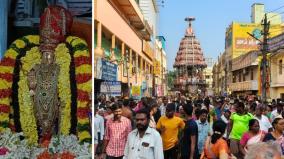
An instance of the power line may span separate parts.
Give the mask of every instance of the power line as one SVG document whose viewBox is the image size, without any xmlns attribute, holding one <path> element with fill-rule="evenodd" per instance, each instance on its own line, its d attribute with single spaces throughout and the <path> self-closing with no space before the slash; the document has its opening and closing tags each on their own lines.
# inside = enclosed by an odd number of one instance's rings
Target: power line
<svg viewBox="0 0 284 159">
<path fill-rule="evenodd" d="M 269 13 L 274 12 L 282 8 L 284 8 L 284 5 L 281 6 L 273 10 L 268 12 Z"/>
<path fill-rule="evenodd" d="M 283 12 L 278 13 L 266 19 L 268 20 L 274 17 L 279 15 L 284 14 L 284 10 Z"/>
</svg>

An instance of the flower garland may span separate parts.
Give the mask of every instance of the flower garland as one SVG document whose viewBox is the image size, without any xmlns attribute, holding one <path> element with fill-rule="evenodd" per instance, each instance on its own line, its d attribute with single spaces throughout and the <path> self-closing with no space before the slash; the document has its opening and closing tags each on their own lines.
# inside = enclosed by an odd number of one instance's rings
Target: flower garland
<svg viewBox="0 0 284 159">
<path fill-rule="evenodd" d="M 17 86 L 15 83 L 18 79 L 17 80 L 18 72 L 14 69 L 20 64 L 16 61 L 19 59 L 23 56 L 25 55 L 21 53 L 24 52 L 28 50 L 33 46 L 38 45 L 39 41 L 39 36 L 29 35 L 16 40 L 11 44 L 9 48 L 5 53 L 4 57 L 0 62 L 0 115 L 1 113 L 0 122 L 0 132 L 4 131 L 7 127 L 9 127 L 13 130 L 15 130 L 14 125 L 14 121 L 13 119 L 9 119 L 9 116 L 14 117 L 14 111 L 12 106 L 11 108 L 11 101 L 13 106 L 14 102 L 13 101 L 13 95 L 14 91 L 11 90 Z M 12 95 L 12 100 L 11 98 Z"/>
<path fill-rule="evenodd" d="M 12 88 L 11 90 L 13 79 L 13 73 L 15 62 L 17 60 L 15 60 L 18 54 L 14 49 L 11 48 L 7 50 L 3 59 L 1 60 L 0 65 L 0 112 L 1 116 L 0 121 L 0 132 L 3 132 L 9 125 L 9 121 L 10 105 L 11 99 L 10 99 Z"/>
<path fill-rule="evenodd" d="M 73 109 L 73 111 L 75 110 L 77 111 L 72 114 L 77 116 L 77 124 L 76 128 L 80 142 L 91 142 L 90 127 L 89 114 L 90 110 L 89 105 L 90 101 L 89 96 L 92 90 L 92 86 L 91 82 L 92 78 L 92 71 L 91 60 L 89 52 L 87 47 L 87 43 L 83 40 L 77 37 L 72 36 L 68 36 L 66 40 L 69 45 L 71 46 L 71 50 L 70 52 L 73 59 L 72 63 L 75 67 L 75 79 L 77 88 L 76 93 L 77 103 L 73 105 L 76 106 L 77 104 L 77 108 Z M 74 123 L 73 128 L 74 130 L 74 126 L 75 124 Z"/>
<path fill-rule="evenodd" d="M 26 56 L 21 59 L 22 64 L 22 68 L 20 71 L 20 81 L 18 82 L 19 88 L 18 96 L 19 102 L 20 120 L 21 126 L 25 136 L 30 144 L 37 144 L 38 138 L 38 134 L 37 130 L 36 121 L 34 114 L 32 99 L 30 95 L 30 93 L 28 85 L 27 74 L 36 64 L 40 64 L 41 60 L 41 55 L 38 47 L 34 47 L 29 51 L 27 52 Z"/>
<path fill-rule="evenodd" d="M 58 79 L 59 97 L 62 104 L 64 104 L 65 105 L 61 107 L 60 114 L 61 112 L 60 130 L 63 135 L 68 135 L 70 130 L 71 125 L 70 121 L 71 117 L 71 94 L 70 85 L 69 70 L 71 59 L 68 48 L 67 49 L 66 44 L 62 43 L 63 44 L 59 44 L 55 50 L 55 55 L 56 63 L 60 66 L 60 70 Z"/>
<path fill-rule="evenodd" d="M 11 99 L 11 103 L 12 105 L 10 115 L 12 120 L 10 120 L 10 127 L 14 127 L 14 130 L 17 132 L 21 132 L 22 130 L 20 120 L 20 115 L 18 94 L 19 88 L 18 82 L 20 81 L 21 58 L 25 56 L 28 51 L 32 48 L 39 45 L 39 36 L 33 35 L 29 35 L 31 36 L 26 36 L 16 40 L 15 44 L 11 44 L 13 45 L 9 46 L 18 52 L 20 53 L 17 55 L 14 67 L 13 76 L 12 92 Z"/>
</svg>

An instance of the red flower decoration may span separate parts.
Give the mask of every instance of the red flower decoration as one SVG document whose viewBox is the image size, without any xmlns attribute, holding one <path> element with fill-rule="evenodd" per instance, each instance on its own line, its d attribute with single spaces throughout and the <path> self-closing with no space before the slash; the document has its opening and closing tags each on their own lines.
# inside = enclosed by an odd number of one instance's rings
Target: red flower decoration
<svg viewBox="0 0 284 159">
<path fill-rule="evenodd" d="M 49 152 L 47 150 L 45 151 L 38 156 L 37 159 L 52 159 L 51 153 L 50 155 Z"/>
<path fill-rule="evenodd" d="M 89 96 L 88 92 L 86 92 L 81 90 L 77 90 L 78 96 L 78 98 L 77 96 L 78 100 L 83 101 L 89 101 Z"/>
<path fill-rule="evenodd" d="M 0 78 L 7 80 L 5 81 L 12 82 L 13 80 L 13 74 L 7 73 L 0 73 Z"/>
<path fill-rule="evenodd" d="M 5 155 L 10 151 L 5 147 L 1 147 L 0 150 L 0 156 Z"/>
<path fill-rule="evenodd" d="M 0 98 L 6 98 L 10 96 L 12 92 L 12 90 L 10 89 L 0 89 Z"/>
<path fill-rule="evenodd" d="M 14 125 L 10 123 L 9 122 L 9 127 L 13 133 L 14 131 L 15 133 L 15 129 L 16 130 Z"/>
<path fill-rule="evenodd" d="M 91 64 L 91 59 L 89 57 L 83 56 L 78 57 L 74 58 L 74 62 L 76 67 L 77 67 L 84 64 Z"/>
<path fill-rule="evenodd" d="M 78 118 L 82 118 L 80 119 L 84 118 L 87 118 L 88 116 L 89 110 L 90 112 L 89 108 L 78 108 L 77 113 Z"/>
<path fill-rule="evenodd" d="M 0 113 L 9 113 L 10 111 L 10 110 L 9 106 L 4 104 L 0 104 Z"/>
<path fill-rule="evenodd" d="M 12 66 L 12 68 L 15 64 L 15 59 L 13 59 L 9 57 L 4 57 L 1 62 L 1 64 L 0 62 L 1 66 Z"/>
<path fill-rule="evenodd" d="M 73 154 L 69 152 L 63 152 L 60 157 L 60 159 L 75 159 L 76 156 Z"/>
<path fill-rule="evenodd" d="M 92 74 L 80 74 L 76 75 L 76 82 L 79 84 L 84 83 L 88 81 L 92 78 Z"/>
</svg>

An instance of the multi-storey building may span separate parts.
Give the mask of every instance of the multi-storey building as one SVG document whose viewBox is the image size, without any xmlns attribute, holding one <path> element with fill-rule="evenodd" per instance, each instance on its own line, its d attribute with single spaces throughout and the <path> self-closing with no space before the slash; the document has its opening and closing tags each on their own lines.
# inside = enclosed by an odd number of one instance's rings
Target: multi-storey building
<svg viewBox="0 0 284 159">
<path fill-rule="evenodd" d="M 284 49 L 283 51 L 284 45 L 284 34 L 280 34 L 280 35 L 274 37 L 268 40 L 269 52 L 270 52 L 269 57 L 270 67 L 269 71 L 270 69 L 269 75 L 270 73 L 269 84 L 270 88 L 269 91 L 269 95 L 271 99 L 277 99 L 282 98 L 280 99 L 284 100 L 284 80 L 283 82 L 284 76 L 284 63 L 283 65 L 284 58 Z"/>
<path fill-rule="evenodd" d="M 143 96 L 149 96 L 157 92 L 155 85 L 155 77 L 154 72 L 156 71 L 155 62 L 156 61 L 155 56 L 159 51 L 156 46 L 157 44 L 156 39 L 157 31 L 156 26 L 158 10 L 156 1 L 148 0 L 126 0 L 94 0 L 95 11 L 94 15 L 95 19 L 95 51 L 94 55 L 95 63 L 95 94 L 105 93 L 111 95 L 140 97 Z M 101 90 L 102 85 L 109 90 Z"/>
<path fill-rule="evenodd" d="M 217 63 L 219 66 L 221 62 L 223 67 L 215 67 L 214 69 L 215 73 L 220 73 L 225 75 L 224 80 L 216 81 L 214 80 L 214 85 L 218 84 L 219 87 L 224 86 L 224 92 L 229 93 L 237 91 L 235 90 L 230 90 L 235 88 L 233 82 L 234 83 L 237 70 L 232 69 L 239 67 L 237 62 L 233 62 L 235 58 L 237 58 L 248 53 L 252 51 L 256 51 L 260 49 L 259 43 L 260 42 L 252 37 L 253 36 L 261 40 L 263 38 L 262 35 L 263 26 L 261 25 L 261 21 L 265 15 L 264 5 L 259 3 L 254 3 L 251 8 L 251 22 L 249 23 L 232 22 L 232 23 L 226 30 L 225 46 L 225 50 L 224 54 L 225 60 L 219 59 L 223 62 L 218 61 Z M 282 25 L 281 16 L 280 14 L 269 12 L 267 16 L 270 22 L 270 32 L 269 37 L 273 37 L 280 34 L 284 31 L 284 26 Z M 222 70 L 216 70 L 217 68 Z M 215 77 L 218 75 L 214 75 Z"/>
<path fill-rule="evenodd" d="M 259 50 L 259 41 L 253 38 L 251 35 L 259 39 L 262 39 L 262 35 L 261 32 L 263 28 L 261 24 L 261 20 L 263 19 L 265 13 L 264 4 L 256 3 L 252 5 L 251 19 L 251 23 L 244 23 L 234 22 L 227 28 L 226 33 L 226 42 L 225 49 L 227 60 L 226 59 L 227 78 L 228 80 L 226 84 L 226 88 L 230 88 L 229 86 L 233 82 L 233 78 L 232 69 L 234 67 L 232 62 L 234 58 L 236 58 L 251 51 L 255 50 Z M 270 27 L 270 32 L 269 36 L 272 37 L 277 35 L 284 31 L 284 28 L 281 21 L 281 15 L 276 13 L 267 13 L 267 16 L 271 24 Z M 231 91 L 230 89 L 226 91 Z"/>
<path fill-rule="evenodd" d="M 260 53 L 259 51 L 251 51 L 232 60 L 232 82 L 229 87 L 229 90 L 230 88 L 232 94 L 238 96 L 257 95 L 259 83 L 258 84 L 259 74 L 259 59 L 258 57 Z"/>
</svg>

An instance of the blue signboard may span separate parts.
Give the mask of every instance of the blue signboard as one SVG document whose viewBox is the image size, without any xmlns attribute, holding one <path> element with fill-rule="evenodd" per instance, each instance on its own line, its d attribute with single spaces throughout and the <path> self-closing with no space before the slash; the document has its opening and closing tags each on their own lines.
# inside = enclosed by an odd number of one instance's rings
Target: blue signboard
<svg viewBox="0 0 284 159">
<path fill-rule="evenodd" d="M 146 90 L 147 88 L 147 83 L 148 82 L 144 81 L 142 83 L 142 90 Z"/>
<path fill-rule="evenodd" d="M 100 88 L 100 92 L 111 96 L 121 96 L 121 82 L 118 82 L 109 81 L 105 82 L 102 82 Z"/>
<path fill-rule="evenodd" d="M 117 81 L 117 65 L 109 62 L 105 60 L 101 59 L 101 63 L 102 61 L 101 66 L 102 67 L 101 74 L 101 78 L 102 80 L 111 81 Z"/>
</svg>

